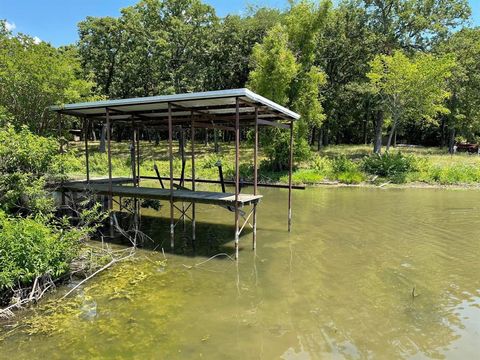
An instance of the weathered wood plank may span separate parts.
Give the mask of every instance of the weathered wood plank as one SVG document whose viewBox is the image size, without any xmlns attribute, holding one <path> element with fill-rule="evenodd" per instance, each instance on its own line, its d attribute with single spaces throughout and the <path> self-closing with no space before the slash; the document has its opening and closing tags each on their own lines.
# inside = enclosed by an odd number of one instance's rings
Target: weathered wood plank
<svg viewBox="0 0 480 360">
<path fill-rule="evenodd" d="M 235 205 L 235 194 L 231 193 L 225 193 L 202 191 L 178 190 L 173 190 L 173 198 L 174 202 L 189 202 L 222 205 Z M 166 189 L 143 187 L 138 187 L 114 185 L 112 191 L 113 196 L 131 197 L 149 199 L 170 200 L 170 189 Z M 62 188 L 66 191 L 89 191 L 101 195 L 107 195 L 110 193 L 108 184 L 98 183 L 96 182 L 88 184 L 84 182 L 71 182 L 63 185 Z M 239 206 L 251 205 L 259 202 L 262 197 L 261 195 L 239 194 L 238 199 Z"/>
</svg>

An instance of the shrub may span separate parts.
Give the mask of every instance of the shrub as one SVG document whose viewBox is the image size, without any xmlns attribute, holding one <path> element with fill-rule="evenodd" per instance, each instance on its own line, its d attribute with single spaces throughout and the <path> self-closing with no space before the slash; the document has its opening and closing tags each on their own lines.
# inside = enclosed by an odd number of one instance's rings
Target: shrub
<svg viewBox="0 0 480 360">
<path fill-rule="evenodd" d="M 40 216 L 29 218 L 9 217 L 4 212 L 0 212 L 0 292 L 15 286 L 20 286 L 28 284 L 38 276 L 49 273 L 54 279 L 60 277 L 69 270 L 69 264 L 78 253 L 80 244 L 79 239 L 84 235 L 84 231 L 78 230 L 63 231 L 60 227 L 52 225 L 46 217 Z"/>
<path fill-rule="evenodd" d="M 339 181 L 343 183 L 350 184 L 356 184 L 361 182 L 364 180 L 364 176 L 359 169 L 358 165 L 344 155 L 340 156 L 332 160 L 332 171 L 335 178 Z"/>
<path fill-rule="evenodd" d="M 339 173 L 358 171 L 358 166 L 344 155 L 342 155 L 332 160 L 332 169 L 334 174 L 341 174 Z"/>
<path fill-rule="evenodd" d="M 333 171 L 332 164 L 332 163 L 327 157 L 323 157 L 316 155 L 313 159 L 312 163 L 312 167 L 317 173 L 322 175 L 325 177 L 327 177 L 331 175 Z"/>
<path fill-rule="evenodd" d="M 36 213 L 47 213 L 53 210 L 53 202 L 44 189 L 47 182 L 64 178 L 69 170 L 69 155 L 58 155 L 58 143 L 52 139 L 34 135 L 25 126 L 17 133 L 12 126 L 0 129 L 0 199 L 1 197 L 0 209 L 9 212 Z"/>
<path fill-rule="evenodd" d="M 375 154 L 364 158 L 362 162 L 362 168 L 366 173 L 383 177 L 397 183 L 405 183 L 406 177 L 409 173 L 417 170 L 415 157 L 412 155 L 404 155 L 400 152 L 394 153 L 387 152 L 381 155 Z"/>
<path fill-rule="evenodd" d="M 262 142 L 265 154 L 267 156 L 270 170 L 279 171 L 288 170 L 289 164 L 290 133 L 286 130 L 274 129 L 268 129 L 262 136 Z M 311 155 L 311 151 L 307 141 L 303 138 L 295 137 L 294 142 L 293 150 L 294 162 L 308 161 Z"/>
<path fill-rule="evenodd" d="M 356 184 L 360 183 L 364 181 L 364 177 L 362 173 L 359 171 L 349 171 L 347 172 L 343 172 L 338 174 L 337 176 L 337 180 L 342 183 L 349 184 Z"/>
</svg>

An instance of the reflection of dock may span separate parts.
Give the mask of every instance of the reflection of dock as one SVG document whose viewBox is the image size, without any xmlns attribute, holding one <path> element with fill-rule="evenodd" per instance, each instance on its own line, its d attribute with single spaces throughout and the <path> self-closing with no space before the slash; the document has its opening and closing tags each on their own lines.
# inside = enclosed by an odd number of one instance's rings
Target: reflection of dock
<svg viewBox="0 0 480 360">
<path fill-rule="evenodd" d="M 197 203 L 230 206 L 235 206 L 235 193 L 226 193 L 202 191 L 179 190 L 175 190 L 145 187 L 138 187 L 119 185 L 113 185 L 111 193 L 113 196 L 124 197 L 147 199 L 170 200 L 172 196 L 173 202 L 180 202 Z M 100 195 L 110 195 L 108 179 L 97 181 L 90 181 L 90 183 L 82 182 L 72 182 L 61 185 L 64 191 L 75 192 L 88 192 Z M 238 198 L 237 202 L 239 207 L 257 204 L 263 196 L 259 195 L 243 194 L 238 194 Z M 113 179 L 114 183 L 126 182 L 127 180 L 120 179 Z"/>
</svg>

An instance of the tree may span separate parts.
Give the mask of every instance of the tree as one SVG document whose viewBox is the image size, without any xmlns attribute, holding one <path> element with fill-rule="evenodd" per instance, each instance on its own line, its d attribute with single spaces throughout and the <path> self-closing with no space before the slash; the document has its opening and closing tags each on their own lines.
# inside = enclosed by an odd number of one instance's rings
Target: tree
<svg viewBox="0 0 480 360">
<path fill-rule="evenodd" d="M 362 0 L 368 15 L 368 24 L 373 30 L 376 35 L 378 49 L 381 54 L 390 54 L 397 49 L 402 49 L 409 52 L 420 50 L 426 50 L 443 38 L 449 35 L 452 31 L 465 23 L 471 15 L 471 10 L 467 0 Z"/>
<path fill-rule="evenodd" d="M 446 41 L 438 46 L 438 52 L 441 54 L 452 54 L 455 58 L 455 66 L 452 71 L 454 75 L 448 79 L 448 88 L 452 95 L 447 102 L 447 106 L 449 110 L 448 116 L 443 117 L 449 130 L 450 135 L 449 144 L 449 149 L 452 153 L 456 134 L 457 132 L 474 142 L 474 134 L 479 132 L 480 128 L 480 27 L 472 29 L 463 29 L 453 35 Z"/>
<path fill-rule="evenodd" d="M 98 92 L 107 96 L 110 96 L 114 82 L 118 77 L 117 71 L 119 71 L 118 67 L 120 63 L 120 53 L 123 41 L 121 25 L 118 19 L 110 17 L 96 18 L 98 17 L 88 17 L 78 24 L 78 31 L 80 39 L 78 44 L 78 48 L 84 70 L 88 73 L 93 74 L 96 84 Z"/>
<path fill-rule="evenodd" d="M 252 69 L 249 79 L 249 86 L 264 96 L 280 104 L 287 106 L 290 104 L 290 86 L 297 75 L 299 70 L 299 66 L 296 61 L 294 54 L 289 48 L 288 35 L 284 26 L 277 24 L 269 32 L 261 44 L 258 44 L 254 47 L 252 55 Z"/>
<path fill-rule="evenodd" d="M 206 90 L 210 57 L 213 52 L 214 37 L 218 22 L 214 9 L 198 0 L 142 0 L 137 4 L 123 9 L 120 19 L 108 18 L 88 18 L 79 24 L 79 46 L 84 68 L 92 72 L 99 86 L 101 93 L 111 98 L 120 98 Z"/>
<path fill-rule="evenodd" d="M 0 105 L 9 116 L 12 123 L 19 129 L 24 124 L 37 134 L 48 134 L 57 128 L 56 118 L 47 108 L 52 105 L 79 101 L 89 99 L 94 82 L 82 79 L 84 74 L 82 73 L 75 49 L 67 48 L 57 49 L 44 42 L 37 43 L 34 39 L 26 35 L 20 34 L 14 36 L 10 33 L 4 31 L 0 38 Z"/>
<path fill-rule="evenodd" d="M 267 33 L 280 19 L 280 11 L 275 9 L 262 8 L 258 9 L 250 9 L 246 16 L 228 15 L 222 20 L 215 31 L 212 51 L 209 57 L 207 67 L 206 89 L 213 90 L 239 88 L 245 87 L 247 82 L 252 63 L 249 61 L 255 44 L 261 43 Z"/>
<path fill-rule="evenodd" d="M 250 74 L 248 85 L 255 91 L 268 98 L 280 104 L 287 106 L 291 103 L 289 96 L 291 86 L 299 70 L 299 66 L 292 51 L 288 47 L 288 35 L 284 26 L 277 24 L 270 30 L 262 43 L 255 46 L 252 55 L 252 70 Z M 265 147 L 266 153 L 270 160 L 271 165 L 274 169 L 281 170 L 287 166 L 288 162 L 288 138 L 284 131 L 275 128 L 268 131 L 268 142 Z"/>
<path fill-rule="evenodd" d="M 377 56 L 371 63 L 371 71 L 367 74 L 375 91 L 383 100 L 383 110 L 391 116 L 392 123 L 386 150 L 389 150 L 393 136 L 399 125 L 408 118 L 426 118 L 432 120 L 434 116 L 440 113 L 446 114 L 448 110 L 444 105 L 445 100 L 449 97 L 446 80 L 451 76 L 451 71 L 455 62 L 449 57 L 436 58 L 428 54 L 419 54 L 411 61 L 402 51 L 396 51 L 392 56 L 384 55 Z"/>
<path fill-rule="evenodd" d="M 367 126 L 372 117 L 374 106 L 374 100 L 369 91 L 367 74 L 369 67 L 369 62 L 373 59 L 375 52 L 375 38 L 373 32 L 367 27 L 367 12 L 355 1 L 343 1 L 335 8 L 330 11 L 325 23 L 316 40 L 315 59 L 315 65 L 319 67 L 325 71 L 327 82 L 322 92 L 324 99 L 322 103 L 325 109 L 326 119 L 321 129 L 318 133 L 318 141 L 319 147 L 328 144 L 330 134 L 338 142 L 364 142 L 367 137 Z"/>
<path fill-rule="evenodd" d="M 362 0 L 367 16 L 367 25 L 375 35 L 376 49 L 375 54 L 386 55 L 391 55 L 395 50 L 402 49 L 410 53 L 420 50 L 424 51 L 429 49 L 434 44 L 447 36 L 455 29 L 464 24 L 470 16 L 471 10 L 467 0 Z M 374 152 L 380 152 L 382 131 L 384 120 L 380 99 L 376 115 L 375 128 Z"/>
<path fill-rule="evenodd" d="M 325 74 L 318 67 L 314 65 L 316 40 L 330 6 L 330 2 L 325 2 L 317 6 L 308 1 L 301 1 L 297 3 L 293 3 L 282 22 L 271 29 L 261 44 L 255 45 L 252 56 L 252 69 L 249 80 L 249 86 L 261 94 L 300 113 L 302 117 L 296 124 L 295 155 L 297 159 L 303 159 L 309 155 L 308 138 L 314 128 L 319 127 L 324 119 L 320 90 L 326 81 Z M 288 137 L 277 131 L 275 136 L 271 136 L 273 145 L 269 148 L 271 161 L 276 169 L 283 169 L 288 163 L 288 152 L 284 152 L 288 147 Z"/>
</svg>

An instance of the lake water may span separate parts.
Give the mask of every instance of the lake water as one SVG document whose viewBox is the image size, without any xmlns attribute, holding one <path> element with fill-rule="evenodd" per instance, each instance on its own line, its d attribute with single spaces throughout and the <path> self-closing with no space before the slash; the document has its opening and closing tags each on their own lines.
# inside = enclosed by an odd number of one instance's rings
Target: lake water
<svg viewBox="0 0 480 360">
<path fill-rule="evenodd" d="M 265 197 L 258 208 L 258 246 L 256 252 L 251 250 L 251 232 L 242 236 L 239 263 L 224 256 L 205 262 L 212 254 L 233 252 L 233 213 L 218 207 L 197 204 L 198 245 L 194 254 L 190 244 L 190 229 L 183 233 L 178 224 L 176 253 L 168 252 L 168 205 L 159 211 L 143 210 L 144 229 L 157 243 L 137 252 L 135 261 L 119 264 L 90 282 L 60 308 L 54 307 L 46 300 L 36 309 L 20 314 L 13 323 L 3 324 L 0 332 L 5 338 L 0 344 L 0 359 L 89 359 L 93 358 L 184 359 L 273 359 L 442 358 L 465 359 L 478 358 L 480 350 L 480 191 L 470 190 L 332 188 L 316 188 L 294 192 L 293 227 L 291 234 L 286 231 L 287 191 L 261 189 Z M 166 265 L 161 249 L 162 239 L 165 247 Z"/>
</svg>

